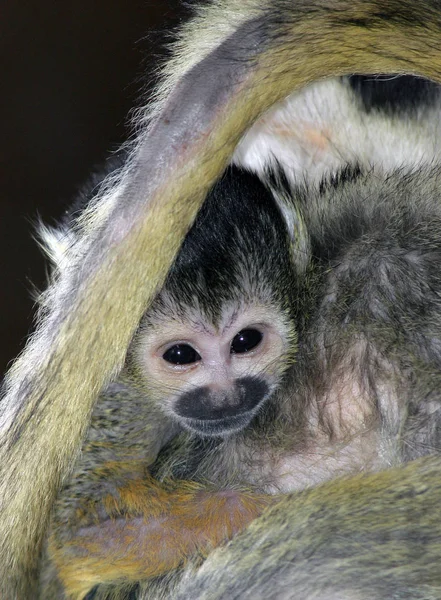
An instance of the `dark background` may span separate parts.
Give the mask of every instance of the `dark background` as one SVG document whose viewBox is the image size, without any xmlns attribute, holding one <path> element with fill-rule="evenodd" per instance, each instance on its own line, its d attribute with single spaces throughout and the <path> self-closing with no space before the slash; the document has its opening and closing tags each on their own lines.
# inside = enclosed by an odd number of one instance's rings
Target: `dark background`
<svg viewBox="0 0 441 600">
<path fill-rule="evenodd" d="M 104 161 L 129 134 L 128 119 L 130 109 L 138 105 L 141 93 L 152 80 L 148 75 L 158 60 L 166 55 L 164 43 L 171 28 L 188 16 L 177 1 L 145 0 L 77 0 L 73 3 L 56 0 L 16 2 L 12 0 L 0 0 L 1 27 L 0 38 L 0 182 L 1 186 L 0 207 L 0 377 L 21 348 L 31 327 L 34 308 L 31 294 L 34 284 L 39 290 L 45 286 L 45 260 L 32 237 L 37 214 L 50 223 L 60 216 L 90 172 Z"/>
</svg>

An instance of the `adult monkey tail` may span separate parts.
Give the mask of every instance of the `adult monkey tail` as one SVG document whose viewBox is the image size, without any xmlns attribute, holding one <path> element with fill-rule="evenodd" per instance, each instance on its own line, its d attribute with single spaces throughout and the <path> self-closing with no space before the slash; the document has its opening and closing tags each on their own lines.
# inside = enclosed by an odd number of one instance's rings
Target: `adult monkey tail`
<svg viewBox="0 0 441 600">
<path fill-rule="evenodd" d="M 126 349 L 140 319 L 161 284 L 210 186 L 223 171 L 243 133 L 267 108 L 307 82 L 321 77 L 350 73 L 403 72 L 414 73 L 441 81 L 441 4 L 438 0 L 406 1 L 307 0 L 244 1 L 226 0 L 201 9 L 176 44 L 175 58 L 170 61 L 150 119 L 118 181 L 107 188 L 82 220 L 82 234 L 68 253 L 68 265 L 49 287 L 36 331 L 6 379 L 0 417 L 0 596 L 8 599 L 32 597 L 40 545 L 54 498 L 80 447 L 98 391 L 123 365 Z"/>
</svg>

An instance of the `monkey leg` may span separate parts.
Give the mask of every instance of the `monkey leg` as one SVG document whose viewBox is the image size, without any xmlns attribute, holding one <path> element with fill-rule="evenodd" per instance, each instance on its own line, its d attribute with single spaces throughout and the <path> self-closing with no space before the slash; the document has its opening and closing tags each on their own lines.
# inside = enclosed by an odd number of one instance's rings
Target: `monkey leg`
<svg viewBox="0 0 441 600">
<path fill-rule="evenodd" d="M 70 540 L 61 545 L 52 535 L 49 544 L 49 551 L 68 598 L 80 599 L 97 584 L 115 582 L 133 582 L 165 574 L 169 571 L 184 565 L 191 556 L 197 555 L 205 556 L 210 550 L 228 540 L 242 530 L 268 506 L 277 501 L 276 497 L 232 490 L 210 491 L 200 485 L 189 482 L 181 482 L 162 486 L 153 479 L 132 482 L 119 490 L 119 497 L 108 497 L 103 500 L 103 506 L 108 517 L 78 528 Z"/>
</svg>

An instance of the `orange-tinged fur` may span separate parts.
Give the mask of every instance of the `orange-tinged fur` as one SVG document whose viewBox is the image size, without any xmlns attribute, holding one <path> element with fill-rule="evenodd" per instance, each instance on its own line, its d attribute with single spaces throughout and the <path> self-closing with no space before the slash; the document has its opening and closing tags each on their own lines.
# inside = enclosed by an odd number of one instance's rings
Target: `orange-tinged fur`
<svg viewBox="0 0 441 600">
<path fill-rule="evenodd" d="M 191 556 L 207 556 L 210 551 L 242 530 L 268 506 L 277 502 L 277 497 L 230 490 L 208 491 L 204 486 L 189 482 L 178 482 L 162 485 L 150 477 L 132 481 L 118 491 L 118 498 L 109 495 L 102 500 L 108 517 L 103 521 L 96 517 L 96 522 L 79 528 L 73 539 L 59 546 L 53 537 L 49 544 L 50 554 L 69 598 L 80 599 L 96 584 L 110 582 L 132 582 L 162 575 L 185 564 Z M 89 520 L 93 511 L 88 511 Z"/>
</svg>

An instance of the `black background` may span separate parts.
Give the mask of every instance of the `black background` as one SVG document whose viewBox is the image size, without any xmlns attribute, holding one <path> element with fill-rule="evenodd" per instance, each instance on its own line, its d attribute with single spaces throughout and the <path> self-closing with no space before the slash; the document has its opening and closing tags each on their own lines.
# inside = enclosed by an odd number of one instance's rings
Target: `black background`
<svg viewBox="0 0 441 600">
<path fill-rule="evenodd" d="M 92 169 L 103 163 L 108 156 L 129 135 L 129 111 L 140 102 L 141 93 L 152 81 L 152 67 L 165 55 L 164 44 L 170 30 L 189 15 L 177 1 L 85 0 L 70 2 L 32 0 L 24 2 L 0 0 L 1 27 L 0 36 L 0 145 L 0 266 L 1 280 L 0 303 L 0 377 L 22 347 L 31 328 L 34 309 L 31 293 L 34 286 L 43 289 L 46 275 L 44 259 L 33 238 L 33 225 L 38 214 L 47 222 L 52 223 L 72 201 L 78 188 L 87 178 Z"/>
</svg>

